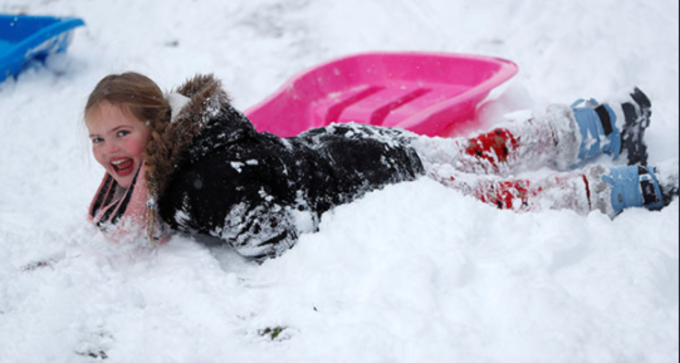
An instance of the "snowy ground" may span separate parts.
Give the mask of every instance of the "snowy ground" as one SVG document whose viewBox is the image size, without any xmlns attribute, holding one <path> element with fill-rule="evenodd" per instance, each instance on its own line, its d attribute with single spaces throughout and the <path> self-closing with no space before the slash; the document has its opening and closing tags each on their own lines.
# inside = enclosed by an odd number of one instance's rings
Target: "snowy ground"
<svg viewBox="0 0 680 363">
<path fill-rule="evenodd" d="M 604 98 L 626 86 L 639 85 L 654 101 L 654 117 L 647 135 L 653 163 L 678 157 L 679 15 L 678 0 L 533 0 L 517 1 L 479 0 L 233 0 L 94 1 L 88 0 L 4 0 L 0 12 L 81 16 L 88 25 L 78 30 L 67 56 L 53 59 L 48 68 L 30 71 L 0 87 L 0 362 L 85 362 L 103 359 L 120 362 L 678 362 L 679 202 L 661 212 L 629 211 L 613 221 L 598 213 L 583 217 L 568 211 L 527 214 L 499 211 L 426 180 L 391 186 L 324 216 L 320 233 L 306 236 L 282 258 L 257 265 L 246 262 L 224 247 L 207 247 L 187 237 L 176 237 L 160 248 L 112 245 L 85 221 L 85 211 L 103 173 L 90 156 L 81 111 L 89 91 L 103 75 L 130 69 L 149 74 L 167 90 L 197 72 L 213 72 L 224 81 L 239 108 L 245 109 L 260 100 L 301 69 L 345 54 L 377 50 L 420 50 L 487 54 L 514 60 L 522 69 L 490 108 L 486 118 L 517 108 L 543 109 L 549 102 L 569 102 L 580 97 Z"/>
</svg>

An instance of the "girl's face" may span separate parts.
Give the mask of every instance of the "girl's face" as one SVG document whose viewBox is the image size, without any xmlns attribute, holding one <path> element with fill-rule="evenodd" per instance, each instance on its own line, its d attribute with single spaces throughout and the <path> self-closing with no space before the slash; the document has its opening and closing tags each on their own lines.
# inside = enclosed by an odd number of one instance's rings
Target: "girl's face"
<svg viewBox="0 0 680 363">
<path fill-rule="evenodd" d="M 123 188 L 128 188 L 131 184 L 136 172 L 143 162 L 143 152 L 150 138 L 150 130 L 143 122 L 137 119 L 128 112 L 124 112 L 121 108 L 108 102 L 103 102 L 86 113 L 86 123 L 92 143 L 93 154 L 95 158 L 117 182 Z"/>
</svg>

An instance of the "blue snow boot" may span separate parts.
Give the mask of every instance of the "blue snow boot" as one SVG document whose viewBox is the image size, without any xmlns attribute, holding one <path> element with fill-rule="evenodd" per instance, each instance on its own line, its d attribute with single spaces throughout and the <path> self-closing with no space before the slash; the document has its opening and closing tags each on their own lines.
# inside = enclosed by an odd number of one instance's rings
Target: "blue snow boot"
<svg viewBox="0 0 680 363">
<path fill-rule="evenodd" d="M 602 180 L 611 186 L 611 202 L 615 214 L 621 213 L 624 209 L 634 207 L 644 207 L 651 210 L 658 210 L 669 204 L 671 196 L 663 192 L 654 171 L 652 167 L 638 166 L 624 166 L 612 168 L 609 175 L 603 175 Z"/>
<path fill-rule="evenodd" d="M 616 102 L 600 104 L 593 99 L 586 101 L 584 106 L 578 107 L 584 100 L 577 100 L 572 106 L 575 120 L 578 125 L 581 138 L 581 143 L 578 157 L 580 161 L 588 160 L 602 153 L 611 155 L 615 161 L 625 151 L 627 165 L 641 164 L 646 166 L 647 160 L 647 147 L 643 140 L 645 129 L 650 125 L 651 107 L 650 99 L 637 87 L 629 94 L 630 100 L 621 104 Z M 621 109 L 619 115 L 623 115 L 624 120 L 617 120 L 617 113 L 613 110 L 616 108 Z"/>
</svg>

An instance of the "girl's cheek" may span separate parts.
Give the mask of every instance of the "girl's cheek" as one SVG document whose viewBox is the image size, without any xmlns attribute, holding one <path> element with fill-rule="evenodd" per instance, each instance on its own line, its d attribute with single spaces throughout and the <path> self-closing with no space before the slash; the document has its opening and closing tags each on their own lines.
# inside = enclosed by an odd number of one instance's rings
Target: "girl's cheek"
<svg viewBox="0 0 680 363">
<path fill-rule="evenodd" d="M 97 151 L 97 150 L 93 148 L 93 155 L 95 159 L 100 165 L 104 166 L 104 162 L 103 164 L 101 153 Z"/>
<path fill-rule="evenodd" d="M 130 140 L 127 146 L 129 151 L 130 149 L 134 155 L 141 155 L 145 149 L 146 145 L 146 141 L 142 138 L 135 138 L 134 140 Z"/>
<path fill-rule="evenodd" d="M 106 168 L 106 162 L 104 158 L 103 153 L 97 146 L 93 146 L 92 149 L 92 153 L 95 159 L 102 167 Z"/>
</svg>

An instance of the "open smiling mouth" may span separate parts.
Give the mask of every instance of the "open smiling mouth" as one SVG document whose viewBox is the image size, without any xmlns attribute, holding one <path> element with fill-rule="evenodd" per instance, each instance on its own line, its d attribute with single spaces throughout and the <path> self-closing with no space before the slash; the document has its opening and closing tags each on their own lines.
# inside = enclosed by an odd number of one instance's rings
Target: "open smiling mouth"
<svg viewBox="0 0 680 363">
<path fill-rule="evenodd" d="M 111 162 L 111 164 L 113 168 L 119 176 L 126 176 L 130 174 L 133 170 L 134 161 L 130 158 L 125 158 L 123 159 L 119 159 Z"/>
</svg>

